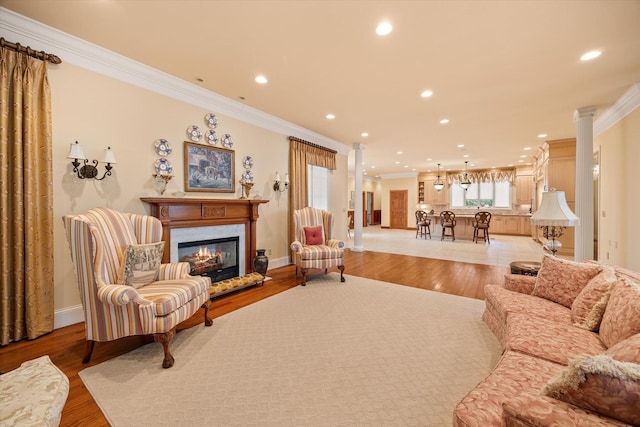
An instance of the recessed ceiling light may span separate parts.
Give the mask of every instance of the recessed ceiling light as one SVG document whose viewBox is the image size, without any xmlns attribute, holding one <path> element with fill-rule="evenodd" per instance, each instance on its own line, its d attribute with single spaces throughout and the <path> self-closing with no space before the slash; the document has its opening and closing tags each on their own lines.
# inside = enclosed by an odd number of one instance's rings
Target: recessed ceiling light
<svg viewBox="0 0 640 427">
<path fill-rule="evenodd" d="M 400 161 L 396 161 L 395 164 L 400 164 Z"/>
<path fill-rule="evenodd" d="M 259 75 L 255 77 L 255 81 L 260 84 L 266 84 L 268 81 L 266 77 L 262 75 Z"/>
<path fill-rule="evenodd" d="M 330 120 L 335 119 L 335 115 L 333 114 L 328 114 L 327 113 L 326 118 Z"/>
<path fill-rule="evenodd" d="M 404 168 L 408 168 L 408 165 L 404 165 Z"/>
<path fill-rule="evenodd" d="M 520 155 L 520 158 L 525 158 L 528 156 L 526 155 Z"/>
<path fill-rule="evenodd" d="M 590 51 L 582 55 L 580 58 L 582 61 L 586 61 L 599 57 L 601 54 L 601 52 L 596 50 L 592 51 Z"/>
<path fill-rule="evenodd" d="M 525 161 L 521 159 L 522 160 L 518 160 L 519 163 L 523 163 Z"/>
<path fill-rule="evenodd" d="M 376 167 L 377 166 L 373 165 L 372 164 L 371 169 L 375 169 Z"/>
<path fill-rule="evenodd" d="M 427 97 L 431 97 L 433 94 L 434 93 L 430 90 L 426 90 L 421 93 L 421 97 L 425 98 Z"/>
<path fill-rule="evenodd" d="M 390 23 L 385 21 L 385 22 L 380 23 L 376 28 L 376 33 L 381 36 L 387 35 L 391 32 L 393 28 L 391 24 Z"/>
<path fill-rule="evenodd" d="M 445 119 L 441 119 L 440 122 L 440 124 L 447 124 L 449 123 L 449 119 L 443 118 Z"/>
<path fill-rule="evenodd" d="M 466 154 L 462 156 L 465 158 L 468 158 L 469 156 L 470 155 Z"/>
<path fill-rule="evenodd" d="M 427 158 L 427 161 L 432 161 L 432 158 Z"/>
<path fill-rule="evenodd" d="M 366 132 L 364 132 L 360 135 L 363 137 L 367 137 L 370 135 Z"/>
<path fill-rule="evenodd" d="M 531 147 L 526 147 L 525 146 L 524 151 L 528 151 L 531 150 Z"/>
<path fill-rule="evenodd" d="M 539 134 L 536 136 L 539 138 L 543 138 L 547 137 L 547 134 L 543 133 Z"/>
<path fill-rule="evenodd" d="M 464 148 L 464 144 L 459 144 L 458 143 L 457 148 Z"/>
<path fill-rule="evenodd" d="M 404 153 L 401 151 L 397 151 L 397 155 L 398 154 L 400 155 Z"/>
<path fill-rule="evenodd" d="M 476 164 L 472 163 L 468 166 L 474 167 L 475 165 Z"/>
</svg>

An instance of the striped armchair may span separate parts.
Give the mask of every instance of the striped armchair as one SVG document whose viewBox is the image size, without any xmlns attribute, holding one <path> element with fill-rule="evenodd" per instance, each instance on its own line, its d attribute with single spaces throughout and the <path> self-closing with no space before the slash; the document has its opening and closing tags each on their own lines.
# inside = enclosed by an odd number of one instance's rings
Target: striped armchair
<svg viewBox="0 0 640 427">
<path fill-rule="evenodd" d="M 302 285 L 306 286 L 306 274 L 309 269 L 324 269 L 326 274 L 329 267 L 337 267 L 340 271 L 340 281 L 344 282 L 344 250 L 344 241 L 332 239 L 333 213 L 326 211 L 308 207 L 299 210 L 294 210 L 295 241 L 291 244 L 291 248 L 295 253 L 296 275 L 301 271 L 302 275 Z"/>
<path fill-rule="evenodd" d="M 105 342 L 127 336 L 153 334 L 155 342 L 160 342 L 164 349 L 163 368 L 170 368 L 175 363 L 171 351 L 171 342 L 175 332 L 176 325 L 194 315 L 200 307 L 204 307 L 204 325 L 209 326 L 213 325 L 208 313 L 211 303 L 209 297 L 210 278 L 203 276 L 189 276 L 190 268 L 188 263 L 156 264 L 158 273 L 147 283 L 124 284 L 123 261 L 126 252 L 141 245 L 161 242 L 162 230 L 160 221 L 156 217 L 118 212 L 105 208 L 94 208 L 81 215 L 68 215 L 63 217 L 66 233 L 70 248 L 85 318 L 87 343 L 83 363 L 89 362 L 96 341 Z"/>
</svg>

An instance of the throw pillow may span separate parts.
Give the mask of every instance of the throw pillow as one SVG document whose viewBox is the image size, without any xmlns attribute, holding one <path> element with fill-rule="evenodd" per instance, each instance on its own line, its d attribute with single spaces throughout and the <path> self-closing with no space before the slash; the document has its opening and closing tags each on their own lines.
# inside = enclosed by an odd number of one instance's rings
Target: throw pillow
<svg viewBox="0 0 640 427">
<path fill-rule="evenodd" d="M 627 278 L 623 278 L 614 288 L 612 292 L 600 325 L 599 337 L 608 348 L 627 338 L 640 332 L 640 286 L 636 284 Z"/>
<path fill-rule="evenodd" d="M 574 325 L 587 330 L 594 331 L 598 329 L 613 287 L 618 280 L 612 267 L 604 267 L 603 271 L 590 280 L 578 295 L 571 306 L 571 315 Z"/>
<path fill-rule="evenodd" d="M 532 295 L 547 299 L 560 304 L 566 307 L 571 308 L 572 303 L 588 282 L 602 270 L 601 266 L 597 264 L 585 263 L 570 261 L 545 254 L 537 277 L 535 286 Z"/>
<path fill-rule="evenodd" d="M 303 227 L 305 238 L 305 245 L 324 245 L 323 232 L 323 226 L 316 226 L 314 227 Z"/>
<path fill-rule="evenodd" d="M 549 381 L 541 393 L 545 395 L 617 420 L 634 425 L 640 425 L 640 365 L 632 363 L 616 361 L 609 356 L 603 355 L 588 356 L 580 355 L 570 361 L 566 370 L 559 376 Z"/>
<path fill-rule="evenodd" d="M 136 289 L 153 282 L 157 280 L 164 248 L 164 242 L 133 245 L 127 245 L 124 254 L 121 269 L 120 279 L 119 284 L 134 286 Z"/>
<path fill-rule="evenodd" d="M 604 353 L 619 361 L 635 363 L 640 365 L 640 332 L 608 348 Z"/>
</svg>

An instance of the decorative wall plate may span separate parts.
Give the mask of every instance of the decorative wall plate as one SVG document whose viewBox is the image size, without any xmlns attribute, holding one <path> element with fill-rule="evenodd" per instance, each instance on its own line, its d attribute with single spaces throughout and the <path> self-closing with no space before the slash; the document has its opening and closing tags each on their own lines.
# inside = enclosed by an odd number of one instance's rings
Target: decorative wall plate
<svg viewBox="0 0 640 427">
<path fill-rule="evenodd" d="M 154 166 L 158 174 L 168 174 L 172 173 L 172 166 L 170 162 L 165 158 L 159 158 L 154 164 Z"/>
<path fill-rule="evenodd" d="M 168 155 L 172 152 L 172 148 L 166 139 L 159 139 L 155 141 L 154 146 L 156 151 L 158 155 L 163 156 L 163 157 Z"/>
<path fill-rule="evenodd" d="M 208 143 L 212 145 L 218 144 L 219 138 L 215 130 L 209 130 L 205 132 L 205 138 Z"/>
<path fill-rule="evenodd" d="M 195 142 L 199 141 L 202 137 L 202 132 L 197 126 L 193 125 L 194 126 L 190 126 L 187 130 L 187 133 L 190 139 Z"/>
<path fill-rule="evenodd" d="M 212 129 L 214 129 L 216 128 L 218 124 L 217 118 L 214 113 L 209 113 L 205 115 L 205 121 L 208 127 Z"/>
<path fill-rule="evenodd" d="M 253 160 L 251 156 L 245 156 L 243 159 L 243 165 L 245 168 L 246 169 L 251 169 L 253 166 Z"/>
<path fill-rule="evenodd" d="M 233 140 L 230 134 L 225 134 L 222 140 L 222 144 L 227 148 L 231 148 L 233 145 Z"/>
<path fill-rule="evenodd" d="M 253 174 L 251 170 L 248 169 L 244 171 L 244 172 L 242 175 L 242 179 L 246 182 L 253 182 L 254 176 L 253 178 Z"/>
</svg>

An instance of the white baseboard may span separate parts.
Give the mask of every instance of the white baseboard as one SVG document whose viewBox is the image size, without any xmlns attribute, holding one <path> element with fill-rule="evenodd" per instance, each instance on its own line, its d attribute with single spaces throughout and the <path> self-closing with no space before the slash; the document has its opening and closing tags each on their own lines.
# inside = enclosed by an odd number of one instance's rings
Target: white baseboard
<svg viewBox="0 0 640 427">
<path fill-rule="evenodd" d="M 54 329 L 58 329 L 64 327 L 84 321 L 83 309 L 81 305 L 78 305 L 54 311 Z M 269 259 L 269 268 L 277 268 L 289 265 L 289 258 L 287 257 Z"/>
</svg>

